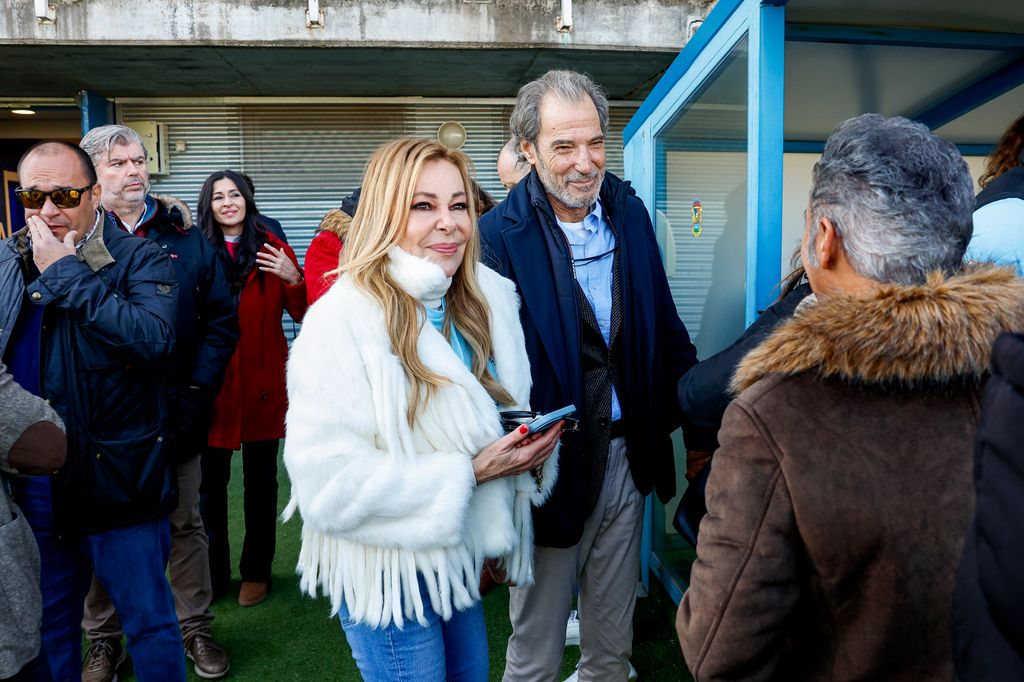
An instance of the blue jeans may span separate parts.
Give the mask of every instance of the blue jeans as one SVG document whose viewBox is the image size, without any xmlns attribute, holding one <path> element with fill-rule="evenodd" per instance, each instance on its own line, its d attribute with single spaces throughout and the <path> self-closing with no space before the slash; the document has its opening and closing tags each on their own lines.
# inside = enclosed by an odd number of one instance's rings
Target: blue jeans
<svg viewBox="0 0 1024 682">
<path fill-rule="evenodd" d="M 17 491 L 19 503 L 34 532 L 41 554 L 41 588 L 43 600 L 42 641 L 55 682 L 79 682 L 81 675 L 81 624 L 85 599 L 93 572 L 106 590 L 117 610 L 127 637 L 127 648 L 132 657 L 136 676 L 140 682 L 186 680 L 183 644 L 174 608 L 173 597 L 164 572 L 169 553 L 170 535 L 167 518 L 60 540 L 53 528 L 49 480 L 44 477 L 18 480 Z"/>
<path fill-rule="evenodd" d="M 394 623 L 382 628 L 374 628 L 352 620 L 343 602 L 339 615 L 344 632 L 364 682 L 487 682 L 489 674 L 489 661 L 487 637 L 482 606 L 479 602 L 465 611 L 454 611 L 451 620 L 445 621 L 431 608 L 429 598 L 421 583 L 420 588 L 425 607 L 426 628 L 414 620 L 406 620 L 403 628 L 398 628 Z"/>
</svg>

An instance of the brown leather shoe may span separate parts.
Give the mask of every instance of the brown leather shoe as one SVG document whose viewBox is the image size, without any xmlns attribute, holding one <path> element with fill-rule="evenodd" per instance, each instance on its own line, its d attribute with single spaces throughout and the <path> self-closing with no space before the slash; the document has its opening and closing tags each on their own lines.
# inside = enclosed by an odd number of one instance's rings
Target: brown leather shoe
<svg viewBox="0 0 1024 682">
<path fill-rule="evenodd" d="M 81 678 L 83 682 L 117 682 L 117 669 L 125 660 L 126 654 L 119 640 L 111 638 L 103 638 L 92 642 L 83 662 Z"/>
<path fill-rule="evenodd" d="M 195 673 L 205 679 L 218 679 L 226 675 L 230 667 L 230 662 L 225 650 L 216 643 L 211 633 L 203 631 L 191 635 L 186 638 L 184 644 L 187 658 L 193 661 Z"/>
<path fill-rule="evenodd" d="M 266 597 L 268 590 L 268 584 L 260 582 L 242 582 L 238 600 L 239 605 L 245 607 L 253 606 L 263 601 Z"/>
</svg>

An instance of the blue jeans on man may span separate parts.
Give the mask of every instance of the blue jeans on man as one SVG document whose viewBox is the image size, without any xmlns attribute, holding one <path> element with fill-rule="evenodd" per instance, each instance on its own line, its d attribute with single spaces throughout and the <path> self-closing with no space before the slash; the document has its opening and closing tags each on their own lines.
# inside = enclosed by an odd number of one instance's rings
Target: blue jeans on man
<svg viewBox="0 0 1024 682">
<path fill-rule="evenodd" d="M 127 648 L 132 657 L 136 677 L 140 682 L 185 680 L 184 651 L 172 594 L 164 573 L 170 546 L 169 524 L 166 517 L 142 523 L 60 540 L 53 528 L 49 479 L 45 476 L 19 480 L 17 487 L 18 503 L 33 529 L 41 554 L 41 588 L 43 600 L 42 641 L 54 682 L 77 682 L 81 677 L 81 623 L 85 599 L 94 573 L 108 592 L 120 616 L 127 639 Z"/>
<path fill-rule="evenodd" d="M 426 627 L 413 620 L 407 620 L 401 629 L 393 623 L 378 629 L 352 620 L 343 602 L 339 614 L 343 630 L 364 682 L 487 682 L 489 678 L 489 662 L 488 645 L 482 604 L 478 602 L 464 611 L 454 610 L 450 620 L 445 621 L 430 607 L 430 599 L 421 580 L 420 587 L 425 609 Z"/>
</svg>

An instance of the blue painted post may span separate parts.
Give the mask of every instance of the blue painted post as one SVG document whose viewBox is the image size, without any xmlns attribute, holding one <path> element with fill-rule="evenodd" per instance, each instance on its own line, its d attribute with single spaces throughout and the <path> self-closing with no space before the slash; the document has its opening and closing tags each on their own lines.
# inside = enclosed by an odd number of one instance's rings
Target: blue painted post
<svg viewBox="0 0 1024 682">
<path fill-rule="evenodd" d="M 114 123 L 113 106 L 111 102 L 102 96 L 90 91 L 81 91 L 79 98 L 80 102 L 82 129 L 83 135 L 93 128 Z"/>
<path fill-rule="evenodd" d="M 766 308 L 772 299 L 774 288 L 781 278 L 782 205 L 783 183 L 785 10 L 782 6 L 762 5 L 752 14 L 749 35 L 750 54 L 748 80 L 748 196 L 747 285 L 745 318 L 748 325 L 756 319 L 759 310 Z"/>
</svg>

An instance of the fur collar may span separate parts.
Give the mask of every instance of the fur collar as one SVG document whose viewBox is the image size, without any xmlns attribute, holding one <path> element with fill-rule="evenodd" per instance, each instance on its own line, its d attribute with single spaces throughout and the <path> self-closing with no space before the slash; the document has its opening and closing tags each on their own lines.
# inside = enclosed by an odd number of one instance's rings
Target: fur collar
<svg viewBox="0 0 1024 682">
<path fill-rule="evenodd" d="M 182 224 L 179 228 L 185 231 L 189 230 L 193 225 L 193 219 L 189 208 L 185 202 L 173 196 L 152 193 L 148 195 L 158 202 L 169 213 L 175 208 L 179 209 L 182 219 Z"/>
<path fill-rule="evenodd" d="M 402 288 L 414 298 L 425 303 L 435 304 L 441 300 L 451 285 L 452 279 L 446 276 L 441 267 L 426 259 L 414 256 L 397 246 L 390 248 L 388 268 L 389 273 Z"/>
<path fill-rule="evenodd" d="M 838 378 L 861 384 L 908 386 L 981 378 L 987 373 L 992 345 L 999 332 L 1024 330 L 1024 282 L 1010 269 L 984 265 L 947 278 L 940 273 L 932 273 L 924 284 L 912 286 L 885 284 L 866 296 L 832 296 L 820 298 L 783 324 L 740 362 L 730 385 L 737 394 L 767 375 L 815 372 L 820 378 Z"/>
</svg>

